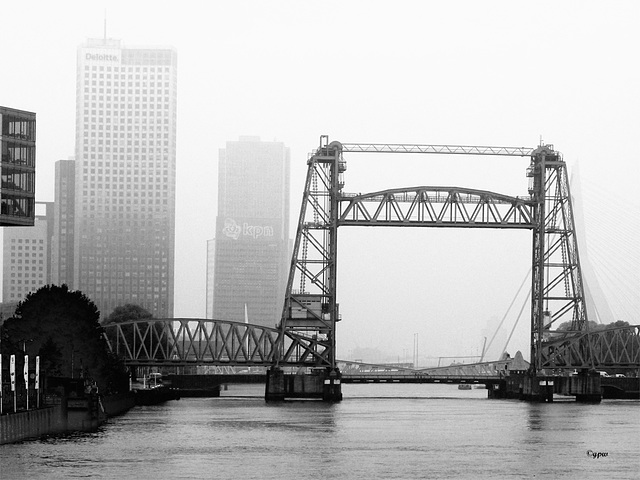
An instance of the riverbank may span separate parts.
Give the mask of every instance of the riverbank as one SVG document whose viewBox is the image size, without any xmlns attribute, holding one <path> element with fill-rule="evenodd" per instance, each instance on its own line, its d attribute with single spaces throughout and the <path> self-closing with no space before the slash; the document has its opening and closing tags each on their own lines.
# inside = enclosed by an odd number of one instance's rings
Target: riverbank
<svg viewBox="0 0 640 480">
<path fill-rule="evenodd" d="M 5 414 L 0 416 L 0 444 L 16 443 L 27 439 L 60 434 L 76 431 L 94 431 L 109 418 L 122 414 L 136 405 L 136 397 L 133 391 L 121 394 L 108 396 L 94 395 L 88 395 L 83 397 L 71 396 L 59 397 L 53 396 L 46 398 L 46 404 L 42 407 Z"/>
</svg>

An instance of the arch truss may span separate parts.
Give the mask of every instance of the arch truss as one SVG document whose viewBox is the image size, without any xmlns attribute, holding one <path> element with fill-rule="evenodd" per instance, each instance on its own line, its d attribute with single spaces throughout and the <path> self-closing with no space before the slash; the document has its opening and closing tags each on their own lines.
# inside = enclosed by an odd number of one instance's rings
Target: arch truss
<svg viewBox="0 0 640 480">
<path fill-rule="evenodd" d="M 327 352 L 317 345 L 317 339 L 297 335 L 293 332 L 284 332 L 285 338 L 280 338 L 282 332 L 274 328 L 236 322 L 205 319 L 181 318 L 183 319 L 148 319 L 131 321 L 104 326 L 105 336 L 110 350 L 123 358 L 128 365 L 137 366 L 153 365 L 158 366 L 216 365 L 221 366 L 263 366 L 272 364 L 274 360 L 275 345 L 283 346 L 282 353 L 278 358 L 283 366 L 297 366 L 324 362 Z"/>
<path fill-rule="evenodd" d="M 542 363 L 547 368 L 557 368 L 580 369 L 588 368 L 605 369 L 615 368 L 637 370 L 640 366 L 640 326 L 631 326 L 609 328 L 593 332 L 581 331 L 547 333 L 543 343 L 545 347 L 542 351 Z"/>
<path fill-rule="evenodd" d="M 413 226 L 481 228 L 518 228 L 531 229 L 534 215 L 534 204 L 531 200 L 497 194 L 492 192 L 454 187 L 422 187 L 389 190 L 367 194 L 350 195 L 346 194 L 340 197 L 339 202 L 340 210 L 338 222 L 340 226 L 354 225 L 367 226 Z"/>
</svg>

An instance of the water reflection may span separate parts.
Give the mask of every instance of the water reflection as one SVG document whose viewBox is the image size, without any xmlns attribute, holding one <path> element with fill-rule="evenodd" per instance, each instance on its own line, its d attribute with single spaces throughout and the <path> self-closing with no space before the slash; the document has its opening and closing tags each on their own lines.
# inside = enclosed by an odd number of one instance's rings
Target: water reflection
<svg viewBox="0 0 640 480">
<path fill-rule="evenodd" d="M 546 404 L 542 403 L 537 403 L 527 402 L 527 417 L 528 429 L 534 431 L 539 431 L 545 429 L 545 418 L 543 410 Z"/>
</svg>

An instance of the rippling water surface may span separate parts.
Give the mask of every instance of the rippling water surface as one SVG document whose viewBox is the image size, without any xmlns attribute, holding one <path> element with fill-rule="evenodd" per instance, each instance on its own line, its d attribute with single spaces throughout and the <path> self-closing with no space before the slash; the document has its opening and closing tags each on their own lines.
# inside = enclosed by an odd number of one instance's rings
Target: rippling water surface
<svg viewBox="0 0 640 480">
<path fill-rule="evenodd" d="M 69 478 L 142 479 L 367 479 L 465 478 L 614 478 L 627 479 L 640 478 L 640 401 L 609 401 L 594 405 L 576 404 L 573 400 L 542 405 L 511 400 L 487 400 L 485 390 L 461 391 L 450 385 L 343 385 L 344 400 L 339 405 L 308 401 L 267 404 L 263 399 L 263 387 L 231 385 L 220 399 L 185 399 L 151 407 L 138 407 L 104 425 L 98 432 L 24 442 L 20 444 L 0 446 L 0 479 L 65 479 Z M 595 459 L 586 452 L 607 454 Z"/>
</svg>

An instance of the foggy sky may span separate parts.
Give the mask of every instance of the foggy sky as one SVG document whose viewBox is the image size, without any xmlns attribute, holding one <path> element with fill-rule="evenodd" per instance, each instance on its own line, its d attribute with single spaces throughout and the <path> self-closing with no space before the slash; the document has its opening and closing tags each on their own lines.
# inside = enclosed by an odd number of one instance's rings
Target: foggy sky
<svg viewBox="0 0 640 480">
<path fill-rule="evenodd" d="M 308 153 L 317 148 L 320 134 L 344 142 L 456 144 L 535 147 L 542 140 L 562 152 L 569 167 L 579 165 L 583 188 L 589 252 L 603 267 L 603 279 L 622 312 L 639 311 L 638 288 L 631 294 L 628 285 L 638 285 L 637 237 L 640 206 L 636 191 L 640 179 L 637 136 L 640 129 L 640 70 L 638 60 L 640 5 L 636 1 L 602 2 L 432 2 L 166 1 L 50 2 L 8 2 L 2 7 L 0 105 L 37 112 L 37 201 L 52 201 L 54 162 L 74 154 L 75 130 L 76 48 L 89 37 L 102 37 L 105 8 L 107 13 L 107 37 L 121 39 L 126 46 L 174 46 L 178 53 L 178 119 L 175 317 L 205 317 L 206 241 L 215 235 L 217 150 L 243 134 L 284 142 L 291 150 L 292 223 L 297 222 Z M 504 314 L 531 264 L 531 233 L 525 231 L 343 228 L 339 233 L 338 296 L 343 320 L 338 327 L 339 358 L 364 348 L 385 350 L 395 359 L 413 355 L 413 335 L 419 333 L 421 356 L 476 355 Z M 346 155 L 345 192 L 361 192 L 420 185 L 447 185 L 483 189 L 513 195 L 527 195 L 526 159 Z M 514 347 L 528 356 L 529 319 L 527 307 L 514 335 Z M 523 299 L 501 333 L 506 340 Z"/>
</svg>

